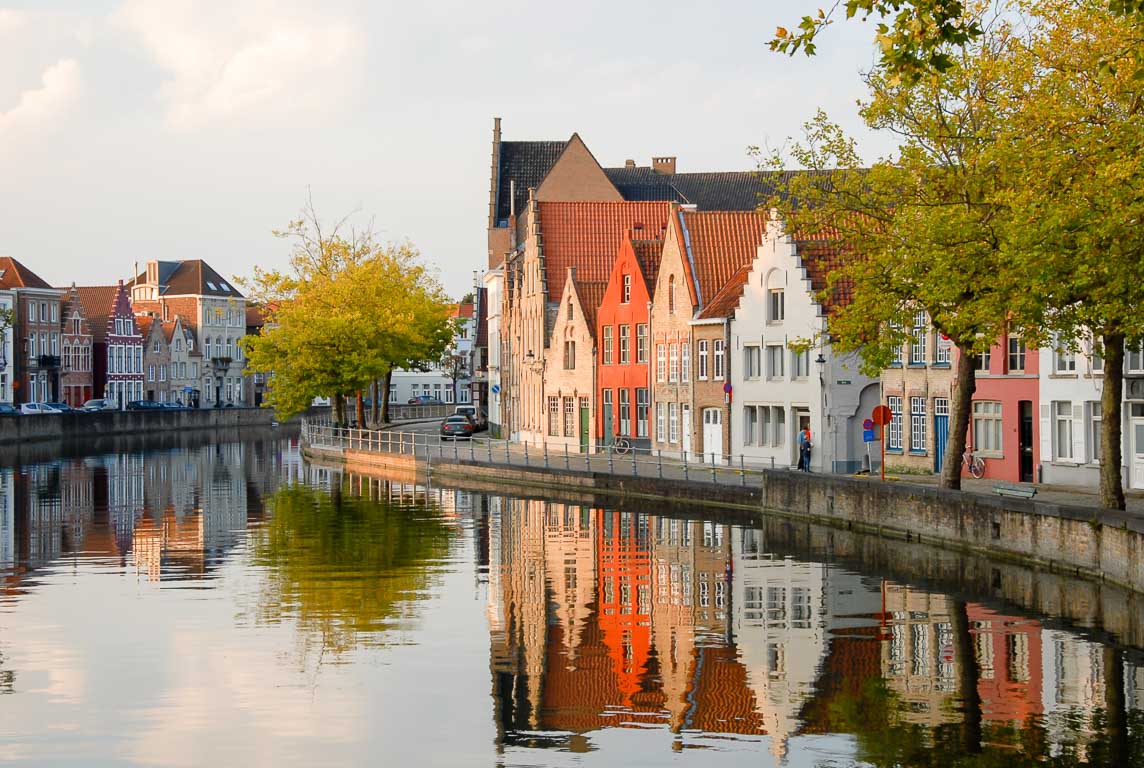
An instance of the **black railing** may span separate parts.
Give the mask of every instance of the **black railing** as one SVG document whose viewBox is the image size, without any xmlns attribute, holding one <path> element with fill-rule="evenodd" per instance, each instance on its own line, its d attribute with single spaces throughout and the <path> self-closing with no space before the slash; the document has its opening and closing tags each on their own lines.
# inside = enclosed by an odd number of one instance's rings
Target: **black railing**
<svg viewBox="0 0 1144 768">
<path fill-rule="evenodd" d="M 60 367 L 61 359 L 59 355 L 40 355 L 38 358 L 38 366 L 41 368 L 56 368 Z"/>
</svg>

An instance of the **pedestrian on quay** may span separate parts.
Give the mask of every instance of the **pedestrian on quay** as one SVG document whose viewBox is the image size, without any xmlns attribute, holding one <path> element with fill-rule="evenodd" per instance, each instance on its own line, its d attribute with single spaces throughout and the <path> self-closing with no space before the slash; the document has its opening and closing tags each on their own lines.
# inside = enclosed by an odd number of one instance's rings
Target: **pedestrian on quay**
<svg viewBox="0 0 1144 768">
<path fill-rule="evenodd" d="M 805 472 L 810 472 L 810 465 L 812 446 L 810 426 L 806 426 L 800 431 L 798 440 L 799 454 L 798 469 Z"/>
</svg>

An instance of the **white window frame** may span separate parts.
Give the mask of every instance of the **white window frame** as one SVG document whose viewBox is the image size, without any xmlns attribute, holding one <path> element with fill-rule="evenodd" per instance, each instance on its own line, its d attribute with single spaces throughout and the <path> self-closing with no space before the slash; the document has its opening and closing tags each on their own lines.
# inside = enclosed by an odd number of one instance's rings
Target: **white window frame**
<svg viewBox="0 0 1144 768">
<path fill-rule="evenodd" d="M 707 340 L 698 340 L 698 380 L 708 380 L 708 348 L 709 344 Z"/>
<path fill-rule="evenodd" d="M 657 373 L 656 380 L 661 383 L 666 381 L 667 362 L 666 361 L 666 344 L 660 343 L 656 345 L 657 359 Z"/>
<path fill-rule="evenodd" d="M 676 341 L 669 345 L 669 365 L 668 378 L 669 382 L 674 383 L 679 382 L 679 345 Z"/>
<path fill-rule="evenodd" d="M 1051 411 L 1053 431 L 1053 458 L 1057 461 L 1074 462 L 1075 458 L 1073 454 L 1073 434 L 1072 401 L 1053 401 Z"/>
<path fill-rule="evenodd" d="M 724 359 L 725 355 L 724 344 L 724 340 L 720 339 L 715 339 L 713 346 L 713 374 L 712 378 L 715 380 L 722 380 L 724 377 Z"/>
<path fill-rule="evenodd" d="M 648 361 L 648 355 L 649 351 L 648 344 L 648 324 L 637 324 L 637 341 L 636 345 L 637 355 L 637 364 L 646 364 Z"/>
<path fill-rule="evenodd" d="M 767 368 L 766 373 L 767 378 L 771 380 L 780 380 L 785 378 L 785 348 L 781 345 L 768 345 L 766 348 L 766 359 L 765 363 Z"/>
<path fill-rule="evenodd" d="M 910 397 L 910 454 L 928 454 L 928 409 L 925 397 Z"/>
<path fill-rule="evenodd" d="M 655 405 L 656 419 L 656 436 L 657 442 L 662 443 L 666 442 L 666 420 L 665 416 L 666 406 L 665 402 L 657 402 Z"/>
<path fill-rule="evenodd" d="M 910 355 L 909 364 L 915 366 L 927 364 L 927 340 L 929 329 L 927 315 L 923 310 L 914 315 L 913 340 L 910 347 Z"/>
<path fill-rule="evenodd" d="M 785 290 L 776 288 L 768 290 L 768 310 L 767 317 L 769 323 L 778 323 L 785 320 Z"/>
<path fill-rule="evenodd" d="M 1003 405 L 1001 401 L 989 400 L 974 400 L 971 405 L 971 423 L 973 438 L 973 451 L 989 456 L 1003 456 L 1004 444 Z"/>
<path fill-rule="evenodd" d="M 671 402 L 668 409 L 669 413 L 669 442 L 674 444 L 679 442 L 679 404 L 676 402 Z"/>
<path fill-rule="evenodd" d="M 744 360 L 744 379 L 751 380 L 760 378 L 762 373 L 762 346 L 753 344 L 743 346 Z"/>
</svg>

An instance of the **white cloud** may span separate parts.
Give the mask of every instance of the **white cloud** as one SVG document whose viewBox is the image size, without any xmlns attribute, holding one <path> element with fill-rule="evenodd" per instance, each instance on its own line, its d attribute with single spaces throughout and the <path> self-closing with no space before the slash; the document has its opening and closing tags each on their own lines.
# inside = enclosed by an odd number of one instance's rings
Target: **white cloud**
<svg viewBox="0 0 1144 768">
<path fill-rule="evenodd" d="M 4 36 L 22 29 L 26 26 L 28 18 L 27 14 L 11 9 L 0 8 L 0 36 Z"/>
<path fill-rule="evenodd" d="M 6 111 L 0 112 L 0 135 L 21 129 L 42 127 L 52 119 L 67 110 L 79 93 L 81 82 L 79 65 L 75 59 L 68 58 L 59 60 L 44 70 L 41 77 L 41 86 L 21 93 L 15 105 Z"/>
<path fill-rule="evenodd" d="M 322 101 L 339 78 L 338 71 L 359 43 L 354 24 L 331 13 L 329 6 L 315 12 L 292 8 L 267 0 L 239 0 L 230 2 L 208 3 L 185 0 L 128 0 L 117 15 L 117 20 L 138 36 L 159 67 L 169 75 L 160 89 L 170 126 L 185 129 L 270 106 L 292 110 L 311 108 Z"/>
</svg>

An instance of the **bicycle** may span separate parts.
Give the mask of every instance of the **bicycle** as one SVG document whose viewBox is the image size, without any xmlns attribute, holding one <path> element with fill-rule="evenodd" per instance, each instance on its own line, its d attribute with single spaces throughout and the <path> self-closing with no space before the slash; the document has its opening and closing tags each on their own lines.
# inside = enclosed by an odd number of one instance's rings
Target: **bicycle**
<svg viewBox="0 0 1144 768">
<path fill-rule="evenodd" d="M 985 473 L 985 462 L 983 458 L 971 450 L 966 450 L 963 456 L 963 465 L 968 471 L 970 475 L 976 479 L 981 479 Z"/>
<path fill-rule="evenodd" d="M 612 450 L 619 455 L 625 455 L 631 451 L 632 447 L 631 443 L 626 437 L 620 436 L 616 436 L 612 445 Z"/>
</svg>

